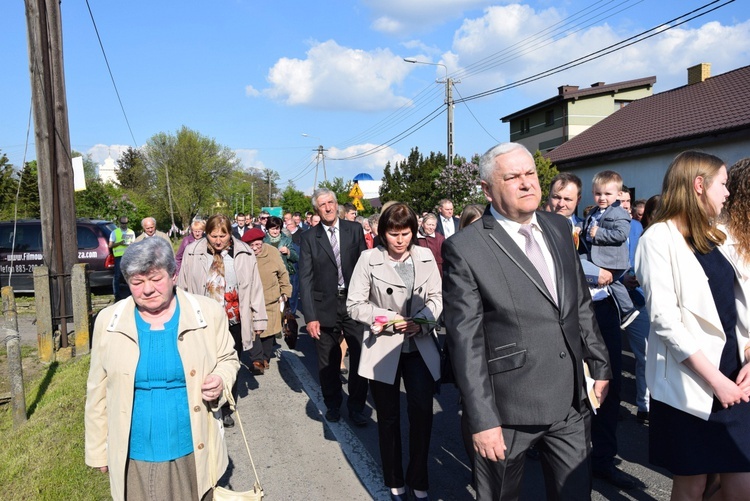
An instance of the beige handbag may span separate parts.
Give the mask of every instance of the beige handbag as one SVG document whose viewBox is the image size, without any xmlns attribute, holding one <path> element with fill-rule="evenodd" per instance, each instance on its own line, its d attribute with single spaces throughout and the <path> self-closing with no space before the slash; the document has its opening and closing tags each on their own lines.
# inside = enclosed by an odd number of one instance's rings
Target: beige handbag
<svg viewBox="0 0 750 501">
<path fill-rule="evenodd" d="M 209 461 L 209 478 L 213 486 L 213 501 L 261 501 L 264 495 L 249 447 L 242 423 L 233 397 L 230 392 L 225 389 L 224 393 L 231 410 L 234 411 L 234 417 L 239 424 L 253 471 L 255 476 L 255 481 L 252 490 L 241 492 L 233 491 L 223 487 L 217 486 L 218 476 L 216 470 L 216 465 L 214 461 Z M 217 426 L 216 421 L 212 415 L 209 419 L 210 426 Z M 209 440 L 212 441 L 213 433 L 209 432 Z M 214 448 L 210 450 L 215 450 L 215 444 L 210 444 L 209 446 Z"/>
</svg>

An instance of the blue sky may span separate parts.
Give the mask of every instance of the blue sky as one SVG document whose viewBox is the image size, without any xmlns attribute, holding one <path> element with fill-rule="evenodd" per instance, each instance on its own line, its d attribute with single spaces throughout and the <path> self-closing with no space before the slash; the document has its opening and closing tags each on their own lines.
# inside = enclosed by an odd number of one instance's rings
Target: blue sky
<svg viewBox="0 0 750 501">
<path fill-rule="evenodd" d="M 62 1 L 65 71 L 72 148 L 100 162 L 130 146 L 141 146 L 156 132 L 175 132 L 184 125 L 236 151 L 244 167 L 270 168 L 279 172 L 283 187 L 291 178 L 299 190 L 310 191 L 314 175 L 314 148 L 321 143 L 327 150 L 327 176 L 349 179 L 361 171 L 380 179 L 385 162 L 402 160 L 415 145 L 423 152 L 446 151 L 446 117 L 444 113 L 399 142 L 357 159 L 338 160 L 375 149 L 418 123 L 443 103 L 445 86 L 434 81 L 445 76 L 443 67 L 404 63 L 402 57 L 446 65 L 449 73 L 462 81 L 455 86 L 454 99 L 470 96 L 538 73 L 627 38 L 704 5 L 709 0 L 603 0 L 535 1 L 519 3 L 478 0 L 393 0 L 259 1 L 233 0 L 206 2 L 88 0 L 132 130 L 132 136 L 121 110 L 84 0 Z M 467 158 L 509 138 L 509 128 L 499 118 L 556 94 L 559 85 L 578 85 L 582 88 L 600 80 L 609 83 L 656 75 L 655 93 L 686 84 L 686 67 L 710 61 L 713 76 L 750 63 L 750 11 L 742 0 L 736 2 L 611 55 L 520 87 L 454 106 L 454 152 Z M 0 81 L 0 149 L 18 167 L 23 161 L 30 102 L 26 25 L 23 1 L 3 2 L 0 48 L 3 77 Z M 27 159 L 35 158 L 32 129 Z"/>
</svg>

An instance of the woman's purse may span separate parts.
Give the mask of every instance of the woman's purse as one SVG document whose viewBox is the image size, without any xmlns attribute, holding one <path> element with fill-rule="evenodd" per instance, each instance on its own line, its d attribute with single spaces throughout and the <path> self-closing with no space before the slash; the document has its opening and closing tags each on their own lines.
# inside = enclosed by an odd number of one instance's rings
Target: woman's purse
<svg viewBox="0 0 750 501">
<path fill-rule="evenodd" d="M 242 492 L 238 492 L 222 487 L 216 485 L 218 480 L 215 461 L 209 460 L 209 478 L 213 486 L 213 501 L 261 501 L 264 495 L 249 447 L 242 423 L 233 397 L 230 391 L 225 390 L 224 394 L 237 422 L 239 423 L 245 445 L 255 477 L 255 481 L 252 490 Z M 210 415 L 209 420 L 212 426 L 216 426 L 215 419 Z M 209 430 L 209 441 L 213 441 L 213 433 Z M 215 450 L 215 444 L 209 444 L 210 450 Z"/>
</svg>

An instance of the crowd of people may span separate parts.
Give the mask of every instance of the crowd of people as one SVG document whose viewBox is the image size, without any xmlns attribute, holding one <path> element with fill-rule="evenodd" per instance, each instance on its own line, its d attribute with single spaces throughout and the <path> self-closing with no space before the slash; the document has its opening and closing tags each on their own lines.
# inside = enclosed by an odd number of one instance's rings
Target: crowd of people
<svg viewBox="0 0 750 501">
<path fill-rule="evenodd" d="M 133 297 L 120 296 L 119 277 L 112 286 L 118 301 L 100 314 L 95 327 L 86 406 L 86 463 L 109 473 L 113 499 L 138 499 L 148 488 L 174 499 L 208 499 L 216 479 L 209 478 L 209 463 L 222 473 L 228 464 L 221 428 L 235 425 L 226 403 L 229 391 L 235 399 L 239 359 L 246 350 L 255 376 L 270 370 L 275 340 L 281 336 L 283 311 L 303 315 L 306 333 L 314 340 L 326 422 L 340 422 L 344 403 L 349 423 L 362 428 L 370 423 L 364 412 L 369 394 L 375 410 L 383 480 L 393 500 L 429 499 L 429 455 L 435 394 L 448 358 L 462 405 L 461 431 L 473 473 L 473 487 L 479 500 L 518 500 L 528 457 L 541 461 L 548 499 L 590 499 L 593 476 L 626 491 L 642 483 L 617 467 L 617 433 L 621 395 L 623 332 L 635 357 L 637 421 L 649 427 L 649 460 L 673 475 L 672 499 L 746 499 L 750 494 L 750 307 L 750 157 L 728 169 L 720 158 L 694 150 L 679 154 L 668 168 L 660 195 L 634 202 L 619 173 L 606 169 L 594 176 L 591 188 L 595 204 L 578 215 L 583 182 L 571 173 L 560 173 L 552 180 L 544 202 L 533 157 L 522 145 L 504 142 L 479 158 L 481 187 L 489 204 L 464 206 L 458 218 L 452 200 L 442 199 L 435 211 L 418 214 L 405 203 L 390 202 L 370 218 L 359 217 L 353 204 L 338 205 L 335 192 L 320 188 L 312 194 L 313 211 L 257 218 L 238 213 L 234 223 L 220 213 L 194 222 L 176 254 L 151 217 L 143 220 L 144 233 L 136 239 L 123 217 L 110 242 L 118 274 L 122 274 Z M 402 386 L 406 396 L 408 461 L 404 469 L 400 406 Z"/>
</svg>

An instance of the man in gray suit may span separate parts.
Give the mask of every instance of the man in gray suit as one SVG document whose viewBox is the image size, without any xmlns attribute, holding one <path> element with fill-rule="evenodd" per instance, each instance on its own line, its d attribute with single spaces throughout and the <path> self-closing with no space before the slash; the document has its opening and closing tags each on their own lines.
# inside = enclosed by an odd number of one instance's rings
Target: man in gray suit
<svg viewBox="0 0 750 501">
<path fill-rule="evenodd" d="M 596 324 L 586 282 L 565 218 L 537 210 L 542 197 L 533 156 L 520 144 L 508 143 L 491 148 L 480 160 L 481 185 L 489 204 L 479 224 L 471 225 L 444 242 L 444 313 L 452 362 L 473 441 L 475 482 L 478 500 L 507 500 L 519 498 L 526 450 L 533 445 L 540 451 L 548 499 L 590 499 L 591 482 L 584 419 L 585 401 L 583 361 L 587 363 L 595 382 L 592 389 L 600 402 L 606 395 L 610 373 L 607 351 Z"/>
</svg>

